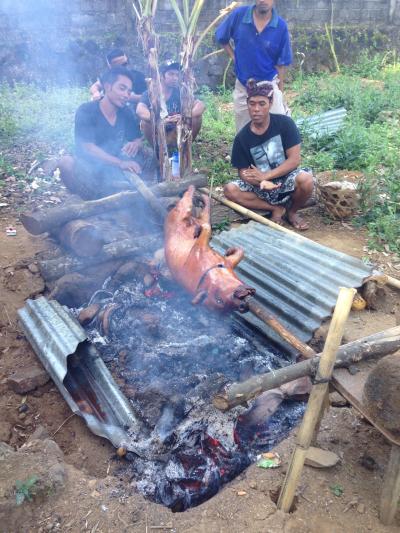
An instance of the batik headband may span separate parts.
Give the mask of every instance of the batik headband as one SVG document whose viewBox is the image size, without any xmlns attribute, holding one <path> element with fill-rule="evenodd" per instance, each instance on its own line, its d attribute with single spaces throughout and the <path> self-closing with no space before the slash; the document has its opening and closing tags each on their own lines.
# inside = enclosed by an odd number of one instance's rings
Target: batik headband
<svg viewBox="0 0 400 533">
<path fill-rule="evenodd" d="M 271 99 L 273 96 L 274 86 L 268 81 L 263 81 L 257 82 L 253 79 L 248 79 L 246 86 L 248 98 L 256 96 L 263 96 Z"/>
</svg>

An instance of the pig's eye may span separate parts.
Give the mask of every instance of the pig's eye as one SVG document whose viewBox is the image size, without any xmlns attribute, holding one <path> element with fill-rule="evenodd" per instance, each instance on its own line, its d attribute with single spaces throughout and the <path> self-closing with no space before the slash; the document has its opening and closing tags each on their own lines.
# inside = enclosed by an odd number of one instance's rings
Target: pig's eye
<svg viewBox="0 0 400 533">
<path fill-rule="evenodd" d="M 217 297 L 216 298 L 216 303 L 219 305 L 223 305 L 223 300 L 221 298 Z"/>
</svg>

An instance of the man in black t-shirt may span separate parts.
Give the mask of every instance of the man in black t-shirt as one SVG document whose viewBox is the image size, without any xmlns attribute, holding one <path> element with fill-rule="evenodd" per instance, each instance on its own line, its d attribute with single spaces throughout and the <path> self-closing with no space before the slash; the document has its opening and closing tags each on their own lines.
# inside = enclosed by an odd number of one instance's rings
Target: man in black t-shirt
<svg viewBox="0 0 400 533">
<path fill-rule="evenodd" d="M 273 95 L 273 86 L 268 82 L 257 82 L 249 80 L 247 87 L 248 96 L 247 101 L 251 121 L 239 131 L 234 140 L 231 159 L 232 165 L 238 169 L 239 179 L 224 186 L 224 193 L 227 198 L 248 208 L 271 211 L 271 220 L 282 225 L 284 215 L 292 226 L 299 230 L 308 230 L 308 225 L 297 212 L 307 201 L 313 192 L 314 182 L 312 174 L 305 169 L 299 168 L 301 159 L 300 152 L 301 140 L 299 132 L 293 120 L 287 116 L 269 113 Z"/>
<path fill-rule="evenodd" d="M 181 119 L 181 104 L 179 87 L 180 77 L 180 64 L 174 61 L 167 61 L 160 66 L 162 90 L 166 106 L 168 115 L 164 120 L 168 147 L 172 148 L 176 148 L 177 144 L 177 125 Z M 153 142 L 153 134 L 151 122 L 151 105 L 148 92 L 146 90 L 137 106 L 136 112 L 141 121 L 141 128 L 147 140 L 152 144 Z M 200 130 L 202 122 L 202 115 L 205 109 L 204 103 L 199 100 L 195 100 L 192 110 L 192 137 L 195 139 Z"/>
<path fill-rule="evenodd" d="M 134 188 L 123 171 L 142 172 L 142 167 L 139 162 L 142 143 L 142 138 L 138 123 L 126 105 L 132 90 L 132 80 L 128 71 L 123 67 L 114 67 L 103 76 L 105 95 L 101 100 L 82 104 L 78 109 L 75 116 L 75 157 L 65 156 L 59 163 L 61 177 L 68 188 L 85 199 L 99 198 L 120 191 Z"/>
</svg>

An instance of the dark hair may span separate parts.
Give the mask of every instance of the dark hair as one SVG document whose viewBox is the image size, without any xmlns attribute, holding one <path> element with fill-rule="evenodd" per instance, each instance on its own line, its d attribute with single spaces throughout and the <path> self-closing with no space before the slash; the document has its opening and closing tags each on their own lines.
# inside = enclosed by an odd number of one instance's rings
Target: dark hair
<svg viewBox="0 0 400 533">
<path fill-rule="evenodd" d="M 124 76 L 131 80 L 133 87 L 134 81 L 131 72 L 122 66 L 116 66 L 107 70 L 100 78 L 101 83 L 103 86 L 107 83 L 111 85 L 115 83 L 119 76 Z"/>
<path fill-rule="evenodd" d="M 110 65 L 115 58 L 120 57 L 125 55 L 125 52 L 121 49 L 116 48 L 109 51 L 106 56 L 107 61 Z"/>
<path fill-rule="evenodd" d="M 171 59 L 167 60 L 165 60 L 160 66 L 160 72 L 163 74 L 170 70 L 176 70 L 180 71 L 181 69 L 180 63 L 178 61 Z"/>
</svg>

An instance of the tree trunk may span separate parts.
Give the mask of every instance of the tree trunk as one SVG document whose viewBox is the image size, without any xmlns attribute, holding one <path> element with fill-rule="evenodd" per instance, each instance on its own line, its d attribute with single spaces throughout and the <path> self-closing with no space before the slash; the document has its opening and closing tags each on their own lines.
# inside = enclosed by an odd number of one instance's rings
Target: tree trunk
<svg viewBox="0 0 400 533">
<path fill-rule="evenodd" d="M 283 384 L 307 375 L 314 376 L 318 366 L 320 354 L 315 357 L 265 374 L 257 375 L 243 382 L 229 385 L 226 390 L 215 396 L 213 400 L 214 406 L 223 411 L 228 410 L 252 399 L 264 392 L 278 387 Z M 335 367 L 345 367 L 370 357 L 381 357 L 394 352 L 400 348 L 400 325 L 339 347 Z"/>
<path fill-rule="evenodd" d="M 96 256 L 85 258 L 79 258 L 68 256 L 62 256 L 61 258 L 39 261 L 38 264 L 42 277 L 47 281 L 58 279 L 68 273 L 81 271 L 92 265 L 99 264 L 106 261 L 133 256 L 144 251 L 149 252 L 153 252 L 162 246 L 162 242 L 159 236 L 148 235 L 148 236 L 113 242 L 103 246 L 102 251 Z"/>
<path fill-rule="evenodd" d="M 171 178 L 171 171 L 169 163 L 164 123 L 165 103 L 162 94 L 162 89 L 158 64 L 158 60 L 159 40 L 154 28 L 153 17 L 149 16 L 142 16 L 138 21 L 137 27 L 142 43 L 144 54 L 148 60 L 149 70 L 148 90 L 151 107 L 152 122 L 154 130 L 153 139 L 153 143 L 154 147 L 158 146 L 159 163 L 160 167 L 161 181 L 169 181 Z"/>
<path fill-rule="evenodd" d="M 180 90 L 181 108 L 181 124 L 178 139 L 178 145 L 180 157 L 180 176 L 183 177 L 186 173 L 190 173 L 192 169 L 192 110 L 194 102 L 194 91 L 195 81 L 192 68 L 193 42 L 193 37 L 186 37 L 182 46 L 183 53 L 182 64 L 182 77 Z"/>
<path fill-rule="evenodd" d="M 132 207 L 139 198 L 139 193 L 128 191 L 115 194 L 101 199 L 84 202 L 75 203 L 64 207 L 58 207 L 46 210 L 23 214 L 20 217 L 22 223 L 27 231 L 35 236 L 46 232 L 53 231 L 58 227 L 74 219 L 85 218 L 108 211 L 121 209 Z M 166 182 L 158 184 L 150 188 L 151 191 L 154 195 L 164 197 L 176 196 L 185 191 L 191 185 L 198 187 L 203 187 L 207 185 L 207 177 L 201 174 L 189 176 L 187 179 L 177 182 Z"/>
</svg>

